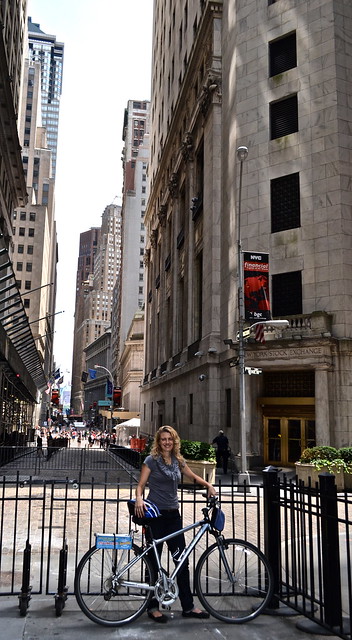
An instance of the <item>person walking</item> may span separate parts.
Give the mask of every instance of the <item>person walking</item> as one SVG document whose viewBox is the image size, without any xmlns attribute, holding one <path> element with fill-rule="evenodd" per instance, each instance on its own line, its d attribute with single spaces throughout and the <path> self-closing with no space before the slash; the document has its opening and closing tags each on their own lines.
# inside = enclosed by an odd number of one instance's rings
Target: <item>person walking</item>
<svg viewBox="0 0 352 640">
<path fill-rule="evenodd" d="M 37 448 L 37 457 L 42 457 L 43 455 L 43 443 L 42 438 L 40 434 L 38 434 L 36 442 Z"/>
<path fill-rule="evenodd" d="M 229 443 L 228 439 L 224 434 L 223 430 L 219 430 L 218 436 L 213 439 L 212 444 L 216 444 L 217 448 L 216 453 L 216 459 L 217 467 L 220 467 L 222 465 L 224 474 L 227 474 L 228 461 L 229 455 Z"/>
<path fill-rule="evenodd" d="M 182 528 L 182 522 L 180 514 L 177 493 L 178 485 L 181 479 L 181 474 L 203 486 L 207 489 L 208 496 L 216 495 L 216 491 L 212 485 L 191 471 L 180 453 L 180 438 L 177 432 L 173 427 L 166 425 L 159 428 L 155 435 L 151 450 L 151 454 L 146 457 L 142 466 L 140 477 L 136 490 L 135 514 L 139 517 L 143 517 L 146 507 L 143 498 L 143 492 L 148 482 L 149 489 L 148 500 L 155 504 L 160 510 L 161 516 L 153 519 L 148 523 L 154 538 L 161 538 Z M 209 618 L 209 614 L 195 607 L 191 590 L 188 563 L 185 564 L 177 576 L 183 618 Z M 184 534 L 180 534 L 167 542 L 169 550 L 176 564 L 185 546 Z M 148 606 L 147 614 L 156 623 L 165 623 L 170 619 L 159 611 L 159 601 L 153 597 Z M 156 565 L 155 558 L 151 557 L 152 564 Z M 162 551 L 161 544 L 158 549 L 160 555 Z"/>
</svg>

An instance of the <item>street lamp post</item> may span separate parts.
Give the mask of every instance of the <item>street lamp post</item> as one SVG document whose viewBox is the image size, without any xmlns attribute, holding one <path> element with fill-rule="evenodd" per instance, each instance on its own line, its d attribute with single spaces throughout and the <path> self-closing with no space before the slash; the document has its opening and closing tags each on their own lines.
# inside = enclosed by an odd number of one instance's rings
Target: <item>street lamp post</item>
<svg viewBox="0 0 352 640">
<path fill-rule="evenodd" d="M 112 387 L 112 396 L 110 406 L 110 429 L 112 432 L 113 422 L 113 403 L 114 383 L 112 374 L 110 370 L 104 366 L 96 364 L 94 366 L 95 369 L 101 369 L 105 370 L 108 374 Z"/>
<path fill-rule="evenodd" d="M 245 421 L 246 413 L 245 380 L 245 364 L 244 341 L 244 334 L 243 336 L 245 317 L 243 280 L 242 255 L 241 222 L 242 188 L 243 164 L 248 155 L 248 148 L 244 146 L 240 146 L 237 150 L 237 158 L 240 164 L 238 199 L 237 234 L 238 268 L 238 342 L 239 389 L 239 421 L 241 460 L 241 473 L 239 474 L 238 483 L 242 483 L 248 477 L 247 460 L 246 426 Z"/>
</svg>

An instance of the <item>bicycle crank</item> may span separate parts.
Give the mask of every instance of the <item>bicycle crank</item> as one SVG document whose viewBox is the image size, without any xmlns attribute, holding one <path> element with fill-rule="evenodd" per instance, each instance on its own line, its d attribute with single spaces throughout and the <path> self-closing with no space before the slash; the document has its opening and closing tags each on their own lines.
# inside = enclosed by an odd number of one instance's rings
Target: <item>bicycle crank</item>
<svg viewBox="0 0 352 640">
<path fill-rule="evenodd" d="M 175 581 L 170 580 L 169 578 L 163 577 L 156 582 L 155 587 L 155 596 L 160 604 L 164 607 L 167 607 L 175 602 L 178 597 L 179 590 L 177 585 Z"/>
</svg>

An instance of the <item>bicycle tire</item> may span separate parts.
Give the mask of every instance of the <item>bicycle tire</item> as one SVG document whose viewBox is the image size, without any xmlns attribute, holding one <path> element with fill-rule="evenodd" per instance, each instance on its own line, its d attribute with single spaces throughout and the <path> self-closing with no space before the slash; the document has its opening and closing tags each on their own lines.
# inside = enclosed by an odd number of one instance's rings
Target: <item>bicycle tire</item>
<svg viewBox="0 0 352 640">
<path fill-rule="evenodd" d="M 87 617 L 94 622 L 106 626 L 122 626 L 138 618 L 146 609 L 153 592 L 135 588 L 118 587 L 117 593 L 112 594 L 109 590 L 112 586 L 111 580 L 116 568 L 122 569 L 130 560 L 132 556 L 140 554 L 140 548 L 133 544 L 132 550 L 120 549 L 99 549 L 92 547 L 82 558 L 76 570 L 74 584 L 75 597 L 80 608 Z M 151 564 L 148 558 L 145 556 L 128 571 L 127 579 L 153 585 L 153 572 Z"/>
<path fill-rule="evenodd" d="M 195 574 L 195 584 L 198 597 L 205 609 L 212 615 L 223 622 L 235 624 L 244 623 L 252 620 L 262 612 L 271 600 L 273 593 L 273 574 L 267 559 L 259 549 L 250 543 L 242 540 L 234 539 L 219 539 L 219 544 L 222 544 L 234 582 L 229 580 L 217 541 L 204 552 L 197 563 Z"/>
</svg>

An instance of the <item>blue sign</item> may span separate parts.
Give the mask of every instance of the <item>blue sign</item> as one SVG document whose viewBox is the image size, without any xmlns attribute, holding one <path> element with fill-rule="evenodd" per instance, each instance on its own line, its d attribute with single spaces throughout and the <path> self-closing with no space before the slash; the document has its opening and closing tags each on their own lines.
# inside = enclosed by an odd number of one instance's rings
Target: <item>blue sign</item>
<svg viewBox="0 0 352 640">
<path fill-rule="evenodd" d="M 105 407 L 110 407 L 111 404 L 110 401 L 106 400 L 98 400 L 98 406 Z"/>
</svg>

